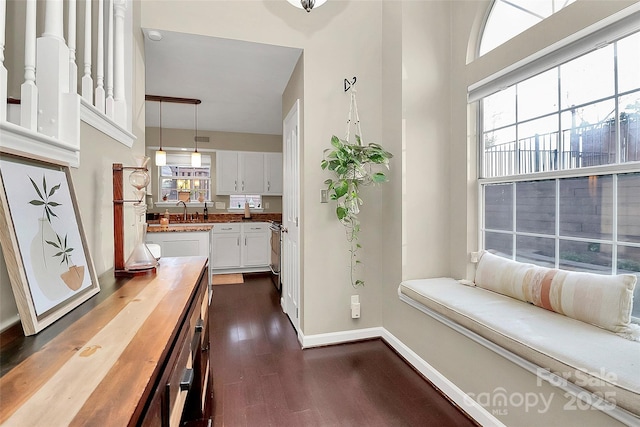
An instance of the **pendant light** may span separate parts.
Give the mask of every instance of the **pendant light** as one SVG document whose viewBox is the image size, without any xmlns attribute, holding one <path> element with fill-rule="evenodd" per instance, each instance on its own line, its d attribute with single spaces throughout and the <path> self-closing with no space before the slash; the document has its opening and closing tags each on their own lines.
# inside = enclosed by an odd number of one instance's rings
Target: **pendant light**
<svg viewBox="0 0 640 427">
<path fill-rule="evenodd" d="M 194 139 L 195 143 L 195 150 L 191 155 L 191 166 L 194 167 L 200 167 L 201 165 L 201 155 L 198 151 L 197 144 L 198 140 L 197 131 L 197 106 L 198 104 L 196 102 L 195 107 L 195 135 Z"/>
<path fill-rule="evenodd" d="M 163 151 L 162 144 L 162 99 L 158 102 L 160 103 L 159 111 L 160 133 L 160 148 L 155 153 L 155 160 L 156 166 L 165 166 L 166 164 L 166 153 L 167 152 Z"/>
<path fill-rule="evenodd" d="M 287 0 L 288 2 L 289 3 L 298 8 L 303 9 L 309 12 L 315 7 L 319 7 L 324 4 L 327 0 Z"/>
</svg>

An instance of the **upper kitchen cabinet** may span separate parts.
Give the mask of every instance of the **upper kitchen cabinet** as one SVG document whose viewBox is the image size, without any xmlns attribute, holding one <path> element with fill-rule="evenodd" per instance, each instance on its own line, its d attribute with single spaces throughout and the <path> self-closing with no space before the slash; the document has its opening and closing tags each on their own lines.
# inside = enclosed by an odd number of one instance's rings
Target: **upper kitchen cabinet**
<svg viewBox="0 0 640 427">
<path fill-rule="evenodd" d="M 231 151 L 218 151 L 216 155 L 216 186 L 218 195 L 245 194 L 255 194 L 282 195 L 282 153 L 243 152 Z"/>
<path fill-rule="evenodd" d="M 265 169 L 264 160 L 264 153 L 248 152 L 218 151 L 216 155 L 217 195 L 244 194 L 262 194 L 264 187 L 264 173 Z"/>
<path fill-rule="evenodd" d="M 264 195 L 282 195 L 283 189 L 283 158 L 282 153 L 265 153 L 265 167 L 264 190 Z"/>
</svg>

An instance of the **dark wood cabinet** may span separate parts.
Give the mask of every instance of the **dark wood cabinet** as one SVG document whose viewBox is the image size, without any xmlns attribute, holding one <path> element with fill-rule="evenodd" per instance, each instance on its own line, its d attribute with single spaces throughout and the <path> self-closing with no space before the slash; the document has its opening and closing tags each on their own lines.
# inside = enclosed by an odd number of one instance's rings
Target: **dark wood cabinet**
<svg viewBox="0 0 640 427">
<path fill-rule="evenodd" d="M 187 424 L 207 425 L 211 417 L 212 405 L 212 380 L 209 362 L 209 279 L 207 258 L 201 257 L 164 258 L 156 275 L 126 279 L 100 278 L 102 289 L 100 296 L 34 337 L 7 335 L 0 338 L 0 354 L 3 367 L 0 379 L 0 424 L 19 425 L 41 425 L 45 419 L 49 425 L 133 425 L 173 427 Z"/>
</svg>

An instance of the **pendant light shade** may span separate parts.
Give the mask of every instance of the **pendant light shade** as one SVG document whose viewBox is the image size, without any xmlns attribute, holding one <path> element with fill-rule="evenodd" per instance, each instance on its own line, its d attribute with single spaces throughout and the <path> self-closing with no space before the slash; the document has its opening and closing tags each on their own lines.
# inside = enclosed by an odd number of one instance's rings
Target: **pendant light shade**
<svg viewBox="0 0 640 427">
<path fill-rule="evenodd" d="M 315 7 L 319 7 L 324 4 L 327 0 L 287 0 L 288 2 L 289 3 L 298 8 L 303 9 L 309 12 Z"/>
<path fill-rule="evenodd" d="M 156 166 L 166 166 L 166 153 L 162 147 L 162 101 L 160 101 L 159 113 L 160 139 L 160 145 L 159 149 L 155 153 L 155 160 Z"/>
<path fill-rule="evenodd" d="M 201 165 L 201 155 L 198 151 L 197 146 L 198 139 L 197 132 L 197 106 L 198 104 L 196 102 L 195 107 L 195 135 L 194 139 L 195 143 L 195 150 L 191 155 L 191 166 L 194 167 L 200 167 Z"/>
</svg>

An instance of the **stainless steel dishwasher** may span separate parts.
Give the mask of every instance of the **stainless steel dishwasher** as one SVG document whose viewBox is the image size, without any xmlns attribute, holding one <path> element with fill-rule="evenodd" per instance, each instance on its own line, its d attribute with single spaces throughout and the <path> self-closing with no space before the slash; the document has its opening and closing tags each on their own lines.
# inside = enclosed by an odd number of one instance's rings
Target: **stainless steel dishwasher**
<svg viewBox="0 0 640 427">
<path fill-rule="evenodd" d="M 281 278 L 280 271 L 281 273 L 282 239 L 282 227 L 280 223 L 272 221 L 270 225 L 271 234 L 270 241 L 271 250 L 270 267 L 272 273 L 271 278 L 277 290 L 281 293 Z"/>
</svg>

